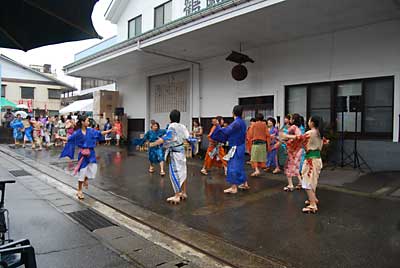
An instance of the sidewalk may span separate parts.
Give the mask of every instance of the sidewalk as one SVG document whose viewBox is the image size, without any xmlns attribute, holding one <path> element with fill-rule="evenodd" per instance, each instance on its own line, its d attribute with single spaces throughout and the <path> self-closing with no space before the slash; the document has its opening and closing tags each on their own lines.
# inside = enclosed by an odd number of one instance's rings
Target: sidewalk
<svg viewBox="0 0 400 268">
<path fill-rule="evenodd" d="M 111 267 L 121 268 L 128 267 L 140 267 L 122 258 L 82 227 L 74 222 L 63 213 L 85 209 L 73 200 L 69 200 L 61 195 L 55 194 L 61 198 L 53 201 L 52 206 L 41 196 L 36 193 L 40 192 L 49 196 L 51 189 L 42 183 L 31 177 L 25 177 L 22 179 L 17 179 L 17 184 L 6 185 L 6 207 L 10 212 L 10 230 L 11 238 L 15 240 L 28 238 L 31 242 L 35 249 L 36 253 L 37 266 L 41 268 L 94 267 L 92 268 Z M 0 173 L 0 177 L 4 179 L 12 177 L 3 165 L 5 163 L 1 160 Z M 31 184 L 31 189 L 25 186 Z"/>
<path fill-rule="evenodd" d="M 398 182 L 394 179 L 388 184 L 378 183 L 364 191 L 359 191 L 360 177 L 351 170 L 343 171 L 326 169 L 321 181 L 326 180 L 329 184 L 322 185 L 318 192 L 321 203 L 318 215 L 305 215 L 300 212 L 305 198 L 304 192 L 286 193 L 281 190 L 285 184 L 283 176 L 277 177 L 270 175 L 250 179 L 251 191 L 233 196 L 222 195 L 222 191 L 226 186 L 223 174 L 215 170 L 208 176 L 201 176 L 199 172 L 200 161 L 190 161 L 188 172 L 189 176 L 189 200 L 178 206 L 172 206 L 163 201 L 172 193 L 168 178 L 162 178 L 155 174 L 147 174 L 147 159 L 145 154 L 139 153 L 129 154 L 125 151 L 102 147 L 97 150 L 99 158 L 99 175 L 88 193 L 93 198 L 172 236 L 185 241 L 194 247 L 199 248 L 216 257 L 235 262 L 237 267 L 247 267 L 241 261 L 246 260 L 269 261 L 280 267 L 396 267 L 400 261 L 400 233 L 398 227 L 398 214 L 394 213 L 400 209 L 399 199 L 394 196 Z M 12 150 L 2 146 L 0 151 L 47 174 L 51 174 L 63 183 L 73 186 L 76 182 L 66 173 L 70 168 L 66 161 L 57 159 L 58 151 L 48 151 Z M 358 186 L 352 189 L 346 185 Z M 260 265 L 252 267 L 268 267 Z"/>
<path fill-rule="evenodd" d="M 110 268 L 129 268 L 152 267 L 171 268 L 178 264 L 183 264 L 188 268 L 196 267 L 188 262 L 118 225 L 92 210 L 80 202 L 65 195 L 55 188 L 39 179 L 6 159 L 0 157 L 0 177 L 7 180 L 15 174 L 16 184 L 6 185 L 6 206 L 10 212 L 10 234 L 12 239 L 17 240 L 27 238 L 35 248 L 37 264 L 39 268 Z"/>
</svg>

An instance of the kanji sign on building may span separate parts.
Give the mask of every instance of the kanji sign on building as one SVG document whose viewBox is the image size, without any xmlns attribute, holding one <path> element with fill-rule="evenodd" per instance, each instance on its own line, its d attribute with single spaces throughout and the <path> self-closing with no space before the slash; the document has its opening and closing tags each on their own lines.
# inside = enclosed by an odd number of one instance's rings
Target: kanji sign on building
<svg viewBox="0 0 400 268">
<path fill-rule="evenodd" d="M 192 14 L 201 10 L 201 0 L 185 0 L 185 4 L 184 11 L 186 15 L 188 15 Z"/>
<path fill-rule="evenodd" d="M 184 11 L 185 15 L 190 15 L 199 11 L 203 9 L 221 4 L 231 0 L 185 0 L 184 3 Z"/>
</svg>

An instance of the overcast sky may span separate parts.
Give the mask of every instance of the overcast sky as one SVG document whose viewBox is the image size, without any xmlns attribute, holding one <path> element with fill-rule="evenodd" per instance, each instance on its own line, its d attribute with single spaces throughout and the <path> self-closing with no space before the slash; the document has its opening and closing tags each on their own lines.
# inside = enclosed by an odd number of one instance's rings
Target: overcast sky
<svg viewBox="0 0 400 268">
<path fill-rule="evenodd" d="M 67 76 L 65 76 L 62 70 L 62 67 L 74 61 L 74 54 L 102 41 L 97 39 L 90 39 L 92 40 L 79 41 L 47 46 L 35 49 L 25 52 L 17 50 L 0 48 L 0 53 L 5 55 L 25 65 L 34 64 L 52 64 L 52 69 L 57 72 L 57 78 L 80 89 L 79 79 Z M 115 35 L 117 31 L 116 26 L 105 20 L 104 15 L 109 5 L 112 0 L 100 0 L 94 8 L 92 16 L 93 24 L 100 36 L 104 37 L 103 40 Z"/>
</svg>

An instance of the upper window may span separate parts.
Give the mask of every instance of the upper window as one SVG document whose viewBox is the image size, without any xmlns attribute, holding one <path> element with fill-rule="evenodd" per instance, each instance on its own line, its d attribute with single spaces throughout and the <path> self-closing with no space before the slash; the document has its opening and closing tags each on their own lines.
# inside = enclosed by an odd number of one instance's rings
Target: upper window
<svg viewBox="0 0 400 268">
<path fill-rule="evenodd" d="M 393 111 L 394 81 L 394 77 L 383 77 L 348 81 L 321 83 L 296 86 L 290 86 L 286 87 L 286 113 L 298 113 L 306 117 L 314 115 L 322 117 L 325 127 L 331 126 L 339 131 L 343 131 L 347 133 L 357 133 L 367 137 L 384 137 L 388 138 L 392 137 L 393 131 Z"/>
<path fill-rule="evenodd" d="M 128 39 L 135 37 L 141 34 L 142 32 L 142 17 L 141 15 L 137 17 L 128 21 Z"/>
<path fill-rule="evenodd" d="M 156 28 L 161 26 L 172 21 L 172 1 L 169 1 L 155 8 L 154 17 L 154 27 Z"/>
<path fill-rule="evenodd" d="M 61 97 L 61 91 L 58 89 L 48 89 L 48 99 L 60 99 Z"/>
<path fill-rule="evenodd" d="M 5 98 L 6 85 L 1 85 L 1 97 Z"/>
<path fill-rule="evenodd" d="M 34 99 L 34 87 L 21 87 L 21 98 L 24 99 Z"/>
<path fill-rule="evenodd" d="M 108 85 L 114 83 L 114 81 L 110 80 L 104 80 L 88 78 L 82 78 L 81 81 L 81 88 L 82 90 L 94 88 L 103 86 Z"/>
</svg>

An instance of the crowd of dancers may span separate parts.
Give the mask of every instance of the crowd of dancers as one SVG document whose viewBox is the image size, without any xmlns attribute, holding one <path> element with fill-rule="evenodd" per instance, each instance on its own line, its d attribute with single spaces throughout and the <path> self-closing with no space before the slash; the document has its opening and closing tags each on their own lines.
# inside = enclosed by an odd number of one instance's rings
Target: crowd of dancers
<svg viewBox="0 0 400 268">
<path fill-rule="evenodd" d="M 250 161 L 253 171 L 249 176 L 254 177 L 260 176 L 262 170 L 271 171 L 274 175 L 281 172 L 280 162 L 285 158 L 284 170 L 288 183 L 283 190 L 289 192 L 299 189 L 304 189 L 308 195 L 303 212 L 317 213 L 318 209 L 318 199 L 316 195 L 316 190 L 320 173 L 322 168 L 321 151 L 323 145 L 329 142 L 322 135 L 322 120 L 318 117 L 312 115 L 307 122 L 307 132 L 304 120 L 299 114 L 285 116 L 284 124 L 280 130 L 274 117 L 264 120 L 263 114 L 257 114 L 248 127 L 242 117 L 243 110 L 242 106 L 238 105 L 233 108 L 232 113 L 234 120 L 231 124 L 226 124 L 221 116 L 212 119 L 212 126 L 208 136 L 209 145 L 206 152 L 203 166 L 200 172 L 206 176 L 212 167 L 222 168 L 230 187 L 223 191 L 227 194 L 235 194 L 240 190 L 250 190 L 245 169 L 246 161 L 246 153 L 250 154 Z M 180 114 L 179 110 L 172 110 L 169 116 L 170 122 L 165 129 L 160 129 L 160 125 L 153 121 L 150 129 L 141 139 L 134 140 L 137 146 L 149 142 L 149 173 L 155 172 L 156 165 L 160 165 L 160 175 L 165 177 L 165 162 L 168 161 L 168 171 L 172 186 L 175 194 L 166 200 L 171 203 L 177 204 L 188 198 L 187 191 L 187 169 L 185 147 L 185 143 L 189 142 L 195 147 L 199 145 L 203 131 L 197 121 L 191 133 L 180 121 Z M 54 141 L 63 143 L 64 147 L 60 157 L 74 158 L 75 148 L 79 147 L 78 162 L 74 172 L 78 179 L 77 198 L 83 199 L 83 187 L 88 187 L 89 180 L 95 178 L 97 171 L 96 155 L 94 149 L 99 141 L 106 140 L 107 145 L 111 132 L 117 133 L 118 137 L 121 132 L 121 125 L 112 126 L 108 119 L 102 132 L 97 128 L 90 127 L 91 122 L 86 115 L 80 115 L 74 120 L 68 117 L 65 123 L 65 134 L 58 129 L 54 136 Z M 41 150 L 41 143 L 43 126 L 48 126 L 53 120 L 45 122 L 41 117 L 36 120 L 27 119 L 28 124 L 24 124 L 19 115 L 11 123 L 16 141 L 20 139 L 24 129 L 23 146 L 27 142 L 31 142 L 33 147 L 36 142 Z M 45 143 L 52 142 L 46 135 L 48 131 L 44 131 Z M 298 183 L 294 186 L 293 177 L 297 177 Z M 227 144 L 229 149 L 225 150 Z"/>
<path fill-rule="evenodd" d="M 7 125 L 13 129 L 14 142 L 15 146 L 22 146 L 24 149 L 29 143 L 32 149 L 42 150 L 43 146 L 47 148 L 53 146 L 57 147 L 62 146 L 66 143 L 63 138 L 67 138 L 72 135 L 74 131 L 78 129 L 77 125 L 80 114 L 71 114 L 67 116 L 62 115 L 46 116 L 41 115 L 37 117 L 32 117 L 28 114 L 24 119 L 19 113 L 11 119 Z M 113 125 L 108 117 L 103 127 L 105 131 L 116 127 L 115 138 L 115 142 L 118 147 L 122 136 L 122 124 L 119 119 L 116 119 Z M 109 133 L 105 138 L 105 144 L 110 146 L 112 137 Z M 99 124 L 95 124 L 93 120 L 90 123 L 90 127 L 100 130 Z"/>
<path fill-rule="evenodd" d="M 222 117 L 218 116 L 212 119 L 212 126 L 208 135 L 208 145 L 201 173 L 207 176 L 210 168 L 215 167 L 223 169 L 227 181 L 231 186 L 223 191 L 227 194 L 235 194 L 240 190 L 250 190 L 245 170 L 246 158 L 246 153 L 250 154 L 250 164 L 254 170 L 249 176 L 254 177 L 260 176 L 262 170 L 270 171 L 274 174 L 281 173 L 281 168 L 279 162 L 285 162 L 284 170 L 288 183 L 282 190 L 291 192 L 297 189 L 305 189 L 308 198 L 302 211 L 314 213 L 318 211 L 318 200 L 316 196 L 316 191 L 319 175 L 322 168 L 321 151 L 323 144 L 330 142 L 322 137 L 322 120 L 315 116 L 310 117 L 306 127 L 304 120 L 299 114 L 287 115 L 283 126 L 280 130 L 274 117 L 264 120 L 263 114 L 257 114 L 248 127 L 242 118 L 243 108 L 238 105 L 233 108 L 233 115 L 234 121 L 229 125 L 225 123 Z M 170 123 L 166 130 L 162 130 L 157 122 L 152 122 L 151 130 L 146 133 L 143 139 L 136 140 L 135 145 L 141 145 L 149 141 L 149 157 L 150 163 L 149 172 L 154 173 L 156 164 L 160 164 L 160 175 L 165 176 L 164 165 L 169 158 L 169 174 L 175 194 L 166 201 L 176 204 L 187 198 L 186 186 L 187 172 L 184 142 L 188 140 L 194 143 L 194 148 L 200 141 L 204 131 L 196 120 L 191 134 L 184 125 L 180 124 L 180 112 L 175 110 L 170 113 Z M 297 177 L 298 183 L 294 186 L 293 177 Z M 227 144 L 229 149 L 225 150 Z"/>
</svg>

